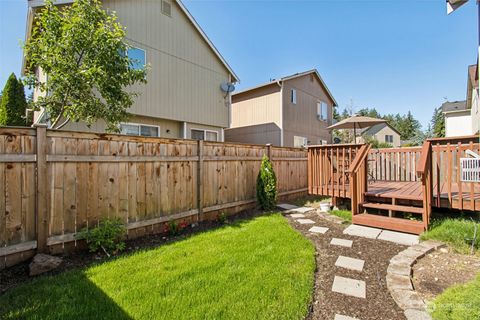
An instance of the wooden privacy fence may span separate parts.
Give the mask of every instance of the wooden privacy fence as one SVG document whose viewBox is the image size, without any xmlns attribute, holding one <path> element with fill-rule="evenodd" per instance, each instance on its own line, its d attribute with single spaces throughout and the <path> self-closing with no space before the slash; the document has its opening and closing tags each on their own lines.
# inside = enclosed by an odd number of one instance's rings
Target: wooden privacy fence
<svg viewBox="0 0 480 320">
<path fill-rule="evenodd" d="M 301 149 L 226 143 L 59 131 L 36 128 L 0 128 L 0 225 L 0 269 L 31 257 L 36 250 L 44 252 L 59 253 L 73 249 L 82 244 L 75 239 L 75 234 L 84 228 L 95 225 L 103 217 L 118 217 L 126 223 L 129 237 L 135 237 L 150 233 L 161 232 L 164 223 L 176 219 L 188 219 L 195 221 L 212 218 L 219 212 L 233 213 L 255 206 L 256 180 L 262 157 L 266 153 L 271 158 L 277 176 L 279 195 L 284 196 L 307 194 L 307 152 Z"/>
</svg>

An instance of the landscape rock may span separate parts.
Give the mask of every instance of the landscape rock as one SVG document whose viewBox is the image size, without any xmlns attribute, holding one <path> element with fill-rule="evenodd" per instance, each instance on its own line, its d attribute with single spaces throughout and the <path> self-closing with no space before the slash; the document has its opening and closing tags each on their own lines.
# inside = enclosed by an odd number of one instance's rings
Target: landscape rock
<svg viewBox="0 0 480 320">
<path fill-rule="evenodd" d="M 61 258 L 45 254 L 39 254 L 35 255 L 32 261 L 29 266 L 29 275 L 32 276 L 38 275 L 55 269 L 62 263 L 62 259 Z"/>
<path fill-rule="evenodd" d="M 430 315 L 425 311 L 418 310 L 412 309 L 406 309 L 404 313 L 407 320 L 430 320 L 432 319 Z"/>
</svg>

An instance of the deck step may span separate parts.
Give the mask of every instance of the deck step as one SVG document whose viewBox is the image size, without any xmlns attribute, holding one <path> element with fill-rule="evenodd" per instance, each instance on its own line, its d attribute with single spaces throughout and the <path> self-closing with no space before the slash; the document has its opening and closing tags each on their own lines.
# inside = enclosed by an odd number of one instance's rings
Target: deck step
<svg viewBox="0 0 480 320">
<path fill-rule="evenodd" d="M 399 218 L 387 217 L 378 215 L 370 214 L 357 214 L 352 217 L 352 222 L 355 224 L 385 229 L 403 232 L 415 234 L 421 234 L 424 230 L 424 223 L 421 221 L 417 221 Z"/>
<path fill-rule="evenodd" d="M 409 206 L 400 205 L 396 205 L 381 203 L 375 203 L 367 202 L 360 205 L 364 208 L 378 209 L 383 210 L 388 210 L 400 212 L 406 212 L 419 214 L 423 214 L 423 208 L 419 207 Z"/>
</svg>

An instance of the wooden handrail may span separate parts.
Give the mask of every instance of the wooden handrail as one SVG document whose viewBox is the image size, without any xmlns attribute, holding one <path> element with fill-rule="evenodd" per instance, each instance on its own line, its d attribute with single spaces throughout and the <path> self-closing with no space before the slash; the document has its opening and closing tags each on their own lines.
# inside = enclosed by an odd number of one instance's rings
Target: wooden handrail
<svg viewBox="0 0 480 320">
<path fill-rule="evenodd" d="M 360 149 L 357 154 L 350 166 L 348 170 L 349 173 L 353 173 L 357 171 L 358 171 L 359 167 L 368 156 L 369 151 L 371 147 L 370 145 L 366 144 L 364 144 Z"/>
<path fill-rule="evenodd" d="M 427 140 L 428 141 L 425 141 L 422 147 L 421 153 L 421 157 L 417 168 L 417 174 L 420 175 L 424 175 L 427 169 L 431 155 L 431 142 Z"/>
</svg>

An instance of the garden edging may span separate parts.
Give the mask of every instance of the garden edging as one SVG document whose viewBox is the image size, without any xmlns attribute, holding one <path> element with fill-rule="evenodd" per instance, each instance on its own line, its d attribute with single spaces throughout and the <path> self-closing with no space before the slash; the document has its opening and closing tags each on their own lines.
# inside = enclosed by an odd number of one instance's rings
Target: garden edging
<svg viewBox="0 0 480 320">
<path fill-rule="evenodd" d="M 404 311 L 405 317 L 409 320 L 426 320 L 431 318 L 427 311 L 427 306 L 423 299 L 418 294 L 415 289 L 411 280 L 412 272 L 412 267 L 420 258 L 433 251 L 445 246 L 445 244 L 437 241 L 433 241 L 429 240 L 412 246 L 399 253 L 391 259 L 387 272 L 386 281 L 389 292 L 399 307 Z"/>
</svg>

